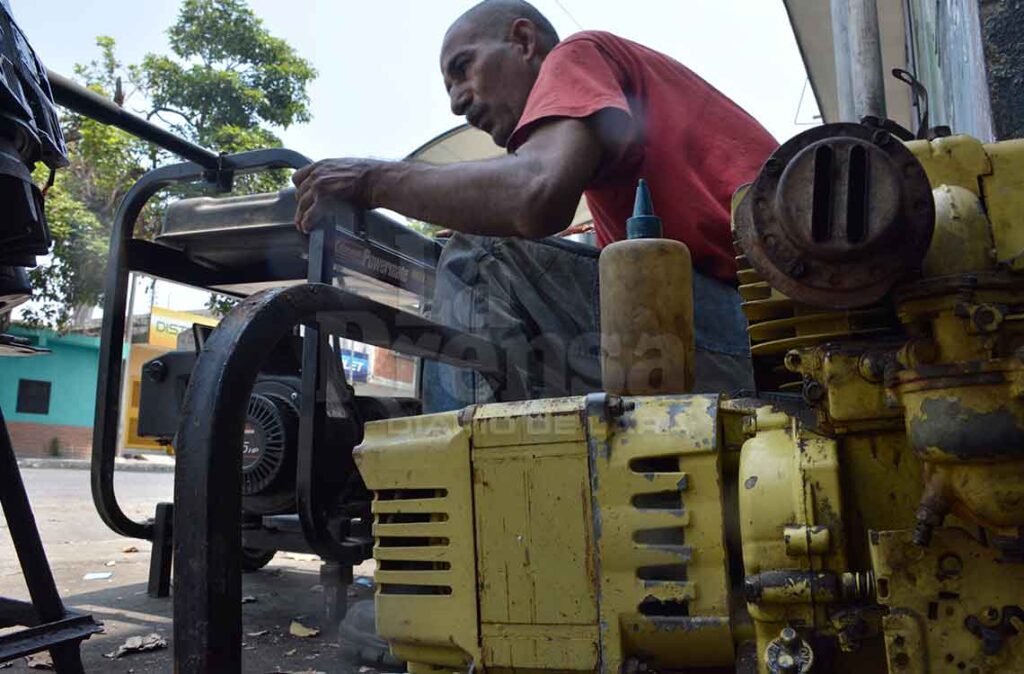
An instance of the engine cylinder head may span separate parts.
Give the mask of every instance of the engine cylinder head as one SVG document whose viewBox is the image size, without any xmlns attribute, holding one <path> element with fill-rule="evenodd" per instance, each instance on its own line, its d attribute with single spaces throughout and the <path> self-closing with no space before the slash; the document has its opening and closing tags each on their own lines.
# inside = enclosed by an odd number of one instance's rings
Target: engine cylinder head
<svg viewBox="0 0 1024 674">
<path fill-rule="evenodd" d="M 769 159 L 735 211 L 737 243 L 753 269 L 772 286 L 794 300 L 810 306 L 832 309 L 851 309 L 869 306 L 881 300 L 895 283 L 919 268 L 931 240 L 936 215 L 928 175 L 908 149 L 885 131 L 854 124 L 830 124 L 802 133 L 781 146 Z"/>
</svg>

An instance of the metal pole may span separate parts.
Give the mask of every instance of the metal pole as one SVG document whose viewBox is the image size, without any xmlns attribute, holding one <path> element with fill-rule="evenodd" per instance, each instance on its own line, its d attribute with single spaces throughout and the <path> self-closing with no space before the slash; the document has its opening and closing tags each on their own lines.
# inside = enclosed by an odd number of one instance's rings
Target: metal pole
<svg viewBox="0 0 1024 674">
<path fill-rule="evenodd" d="M 830 8 L 836 78 L 837 108 L 838 119 L 829 121 L 842 122 L 854 122 L 859 121 L 855 112 L 852 85 L 852 74 L 849 29 L 849 0 L 830 0 Z"/>
<path fill-rule="evenodd" d="M 885 91 L 878 16 L 876 0 L 849 0 L 849 37 L 851 73 L 855 119 L 859 120 L 865 116 L 874 116 L 882 119 L 886 118 Z"/>
<path fill-rule="evenodd" d="M 116 456 L 121 456 L 125 452 L 129 421 L 129 407 L 131 392 L 131 379 L 130 366 L 132 354 L 134 324 L 133 320 L 134 306 L 136 295 L 136 288 L 139 278 L 135 273 L 129 271 L 129 296 L 127 306 L 127 317 L 123 344 L 127 345 L 122 361 L 122 381 L 119 405 L 121 420 L 118 428 Z"/>
<path fill-rule="evenodd" d="M 155 144 L 183 158 L 191 161 L 209 170 L 220 169 L 222 160 L 218 154 L 181 138 L 137 116 L 126 111 L 108 99 L 85 87 L 51 70 L 47 70 L 47 74 L 55 102 L 62 106 L 106 124 L 114 126 Z"/>
</svg>

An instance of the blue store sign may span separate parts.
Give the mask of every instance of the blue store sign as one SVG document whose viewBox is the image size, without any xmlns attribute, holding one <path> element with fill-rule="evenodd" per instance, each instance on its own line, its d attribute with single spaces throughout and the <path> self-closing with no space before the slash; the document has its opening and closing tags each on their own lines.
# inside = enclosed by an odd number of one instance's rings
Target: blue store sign
<svg viewBox="0 0 1024 674">
<path fill-rule="evenodd" d="M 368 353 L 343 350 L 342 352 L 343 366 L 346 376 L 351 382 L 361 382 L 365 383 L 367 380 L 369 365 Z"/>
</svg>

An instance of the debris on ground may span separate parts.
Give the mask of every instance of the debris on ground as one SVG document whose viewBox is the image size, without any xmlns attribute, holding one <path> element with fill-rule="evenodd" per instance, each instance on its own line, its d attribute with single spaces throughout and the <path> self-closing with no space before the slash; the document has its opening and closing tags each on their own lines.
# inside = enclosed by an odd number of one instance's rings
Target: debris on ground
<svg viewBox="0 0 1024 674">
<path fill-rule="evenodd" d="M 102 580 L 109 579 L 113 576 L 113 572 L 90 572 L 83 575 L 83 580 Z"/>
<path fill-rule="evenodd" d="M 250 595 L 244 595 L 241 599 L 242 604 L 254 603 L 258 602 L 257 597 Z"/>
<path fill-rule="evenodd" d="M 364 576 L 359 576 L 355 578 L 354 583 L 356 585 L 368 588 L 373 588 L 374 584 L 372 578 Z"/>
<path fill-rule="evenodd" d="M 301 638 L 309 638 L 318 636 L 321 633 L 319 629 L 306 626 L 297 620 L 292 620 L 289 630 L 291 635 Z"/>
<path fill-rule="evenodd" d="M 139 551 L 138 547 L 133 545 L 123 548 L 122 551 L 124 553 L 138 553 Z"/>
<path fill-rule="evenodd" d="M 31 669 L 38 669 L 53 670 L 54 668 L 53 662 L 49 652 L 45 651 L 27 656 L 25 659 L 27 667 Z"/>
<path fill-rule="evenodd" d="M 5 663 L 0 663 L 0 669 L 4 669 L 9 668 L 13 666 L 13 662 L 3 662 Z"/>
<path fill-rule="evenodd" d="M 153 633 L 143 636 L 133 636 L 128 638 L 125 643 L 118 647 L 116 651 L 105 654 L 105 657 L 113 659 L 119 658 L 130 654 L 163 649 L 167 647 L 167 643 L 165 639 L 157 633 Z"/>
<path fill-rule="evenodd" d="M 107 562 L 106 562 L 105 566 L 110 567 L 116 566 L 116 561 L 112 560 L 111 560 Z"/>
<path fill-rule="evenodd" d="M 247 635 L 249 637 L 260 637 L 265 635 L 269 633 L 269 630 L 263 629 L 265 630 L 261 630 L 253 632 L 248 632 Z"/>
<path fill-rule="evenodd" d="M 293 656 L 297 653 L 297 649 L 293 648 L 285 652 L 284 655 L 289 656 Z"/>
</svg>

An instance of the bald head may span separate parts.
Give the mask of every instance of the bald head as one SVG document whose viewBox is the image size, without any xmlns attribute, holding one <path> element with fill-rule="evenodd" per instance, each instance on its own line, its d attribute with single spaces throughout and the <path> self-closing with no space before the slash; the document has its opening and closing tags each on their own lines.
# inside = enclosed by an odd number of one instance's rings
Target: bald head
<svg viewBox="0 0 1024 674">
<path fill-rule="evenodd" d="M 508 37 L 515 20 L 524 19 L 532 23 L 536 28 L 539 46 L 545 55 L 560 41 L 557 32 L 549 20 L 531 4 L 523 0 L 483 0 L 460 16 L 447 31 L 445 38 L 457 29 L 467 28 L 471 31 L 501 39 Z"/>
<path fill-rule="evenodd" d="M 520 117 L 544 59 L 558 43 L 558 35 L 548 20 L 530 4 L 522 0 L 484 0 L 459 17 L 445 33 L 441 54 L 441 69 L 450 98 L 453 114 L 465 116 L 469 124 L 490 134 L 497 145 L 505 146 Z"/>
</svg>

